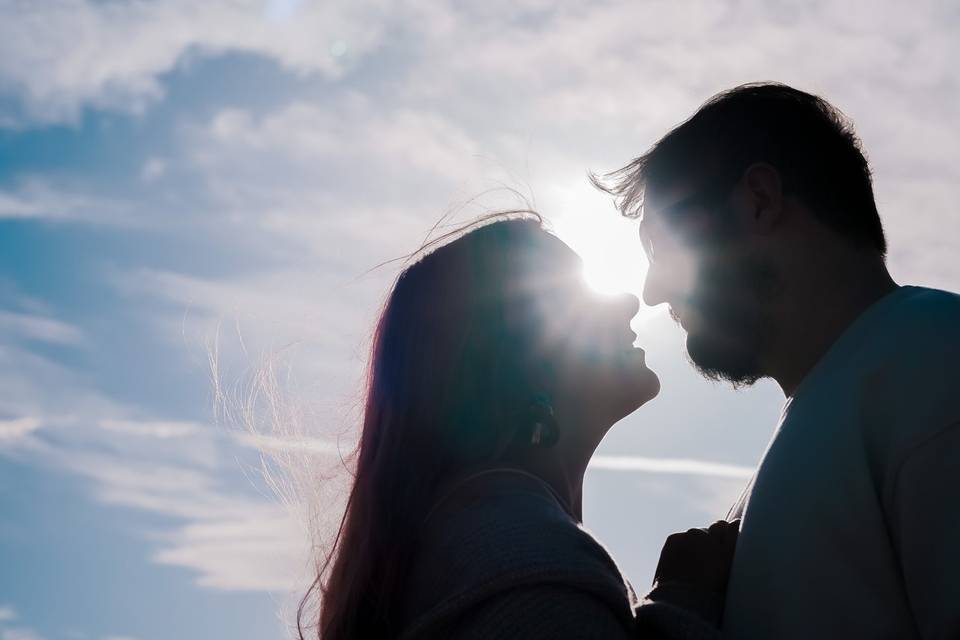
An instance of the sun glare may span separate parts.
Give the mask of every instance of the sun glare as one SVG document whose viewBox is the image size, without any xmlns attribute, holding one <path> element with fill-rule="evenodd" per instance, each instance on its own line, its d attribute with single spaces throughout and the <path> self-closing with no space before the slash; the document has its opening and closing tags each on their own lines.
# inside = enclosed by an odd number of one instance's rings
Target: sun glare
<svg viewBox="0 0 960 640">
<path fill-rule="evenodd" d="M 552 220 L 552 225 L 557 235 L 580 255 L 584 262 L 584 278 L 589 286 L 600 293 L 610 294 L 628 292 L 640 295 L 647 267 L 638 238 L 635 222 L 610 215 L 572 213 Z"/>
</svg>

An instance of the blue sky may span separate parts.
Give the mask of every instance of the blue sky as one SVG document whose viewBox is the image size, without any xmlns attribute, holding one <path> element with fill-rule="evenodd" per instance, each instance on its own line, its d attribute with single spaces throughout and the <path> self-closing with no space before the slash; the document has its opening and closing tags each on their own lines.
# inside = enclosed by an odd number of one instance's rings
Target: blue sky
<svg viewBox="0 0 960 640">
<path fill-rule="evenodd" d="M 776 79 L 825 95 L 854 119 L 873 166 L 878 203 L 890 238 L 890 269 L 900 282 L 960 290 L 958 83 L 954 67 L 960 11 L 950 2 L 671 2 L 496 0 L 473 4 L 431 0 L 349 2 L 0 0 L 0 514 L 0 640 L 282 637 L 307 573 L 305 514 L 313 514 L 321 537 L 336 516 L 344 481 L 330 443 L 350 440 L 368 332 L 394 271 L 367 269 L 415 249 L 441 214 L 501 184 L 523 192 L 584 257 L 592 280 L 638 290 L 645 268 L 634 230 L 585 179 L 586 170 L 616 169 L 717 91 L 746 81 Z M 783 398 L 770 382 L 739 392 L 700 380 L 684 361 L 681 336 L 662 310 L 642 309 L 633 325 L 663 382 L 662 395 L 613 429 L 585 486 L 585 519 L 641 590 L 648 583 L 664 535 L 721 517 L 772 434 Z M 261 437 L 252 437 L 229 411 L 264 371 L 275 371 L 282 394 L 277 414 L 299 440 L 261 420 Z M 282 486 L 280 499 L 259 472 L 260 450 L 287 457 L 312 491 L 299 502 Z M 460 219 L 513 201 L 500 190 L 463 209 Z M 211 383 L 210 352 L 217 355 L 221 397 Z"/>
</svg>

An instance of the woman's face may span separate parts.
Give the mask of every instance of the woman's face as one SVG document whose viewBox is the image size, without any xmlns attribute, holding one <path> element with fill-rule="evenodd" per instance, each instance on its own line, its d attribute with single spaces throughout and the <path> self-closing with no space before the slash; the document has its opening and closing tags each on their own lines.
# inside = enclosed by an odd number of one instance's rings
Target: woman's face
<svg viewBox="0 0 960 640">
<path fill-rule="evenodd" d="M 590 289 L 584 279 L 582 261 L 576 253 L 556 237 L 543 232 L 543 241 L 536 244 L 525 272 L 529 274 L 528 292 L 537 332 L 535 359 L 546 364 L 550 373 L 555 409 L 582 413 L 577 418 L 582 422 L 608 427 L 657 395 L 660 387 L 658 377 L 646 366 L 644 351 L 633 346 L 636 336 L 630 327 L 630 321 L 639 309 L 639 300 L 631 294 L 601 295 Z"/>
</svg>

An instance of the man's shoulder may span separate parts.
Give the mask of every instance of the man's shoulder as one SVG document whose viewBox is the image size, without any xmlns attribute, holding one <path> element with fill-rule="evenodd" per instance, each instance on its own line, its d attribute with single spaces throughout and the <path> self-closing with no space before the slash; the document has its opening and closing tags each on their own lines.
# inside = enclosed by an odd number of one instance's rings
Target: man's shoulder
<svg viewBox="0 0 960 640">
<path fill-rule="evenodd" d="M 954 336 L 960 336 L 960 294 L 938 289 L 916 286 L 905 286 L 897 293 L 901 295 L 889 314 L 889 319 L 908 328 L 922 329 L 929 328 L 937 328 Z M 928 336 L 918 335 L 917 338 L 938 337 L 937 335 Z"/>
<path fill-rule="evenodd" d="M 893 469 L 908 451 L 946 426 L 960 420 L 960 377 L 956 373 L 960 360 L 960 295 L 946 291 L 920 287 L 909 287 L 902 291 L 903 296 L 890 311 L 880 332 L 875 335 L 873 346 L 854 363 L 859 416 L 865 444 L 884 470 Z"/>
<path fill-rule="evenodd" d="M 901 300 L 891 310 L 874 342 L 877 348 L 883 353 L 891 373 L 915 386 L 925 378 L 947 374 L 955 370 L 960 358 L 960 295 L 942 290 L 920 287 L 907 287 Z M 960 384 L 960 378 L 949 376 L 953 380 Z"/>
<path fill-rule="evenodd" d="M 890 402 L 900 403 L 916 399 L 945 385 L 960 386 L 960 377 L 950 375 L 960 361 L 960 295 L 943 290 L 914 286 L 904 286 L 882 299 L 864 313 L 834 345 L 801 388 L 792 404 L 793 408 L 823 405 L 824 394 L 854 400 L 859 397 L 883 406 Z"/>
<path fill-rule="evenodd" d="M 960 295 L 948 291 L 916 286 L 903 286 L 863 314 L 865 318 L 856 325 L 853 348 L 842 352 L 847 357 L 833 363 L 855 378 L 882 371 L 884 376 L 918 382 L 922 378 L 942 374 L 944 367 L 954 368 L 960 356 Z"/>
</svg>

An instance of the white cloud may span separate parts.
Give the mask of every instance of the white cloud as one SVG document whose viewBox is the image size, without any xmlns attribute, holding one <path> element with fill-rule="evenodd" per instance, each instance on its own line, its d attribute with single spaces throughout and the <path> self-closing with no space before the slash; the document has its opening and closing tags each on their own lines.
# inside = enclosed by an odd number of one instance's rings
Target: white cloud
<svg viewBox="0 0 960 640">
<path fill-rule="evenodd" d="M 0 640 L 44 640 L 41 636 L 31 628 L 16 626 L 12 626 L 8 623 L 13 623 L 18 617 L 15 609 L 9 605 L 0 606 Z"/>
<path fill-rule="evenodd" d="M 196 423 L 179 421 L 142 421 L 109 419 L 99 420 L 99 426 L 105 430 L 117 433 L 162 439 L 179 438 L 195 435 L 204 427 Z"/>
<path fill-rule="evenodd" d="M 297 589 L 308 583 L 305 572 L 309 566 L 306 534 L 287 510 L 277 505 L 252 505 L 248 508 L 227 518 L 202 520 L 179 528 L 171 535 L 166 536 L 166 542 L 153 558 L 159 563 L 186 567 L 198 573 L 198 585 L 219 590 L 287 591 Z"/>
<path fill-rule="evenodd" d="M 73 443 L 67 447 L 45 444 L 34 450 L 39 463 L 56 467 L 92 481 L 94 497 L 103 503 L 172 518 L 173 524 L 154 527 L 147 535 L 154 548 L 150 559 L 158 563 L 183 567 L 194 571 L 199 585 L 219 590 L 290 591 L 307 585 L 308 551 L 309 537 L 291 507 L 285 506 L 275 498 L 249 495 L 251 477 L 245 477 L 236 466 L 230 473 L 194 466 L 188 457 L 164 454 L 165 461 L 157 461 L 158 455 L 123 448 L 105 454 L 102 449 L 117 448 L 118 443 L 87 438 L 83 446 Z M 186 449 L 196 444 L 187 438 L 182 445 Z M 237 484 L 232 487 L 223 485 L 227 477 Z M 220 449 L 227 451 L 224 441 Z"/>
<path fill-rule="evenodd" d="M 61 0 L 51 3 L 31 3 L 6 0 L 0 3 L 0 88 L 19 97 L 20 111 L 3 117 L 23 125 L 31 123 L 74 122 L 85 106 L 139 113 L 165 94 L 161 76 L 177 67 L 192 53 L 200 55 L 234 51 L 261 54 L 275 60 L 296 74 L 316 73 L 337 78 L 356 59 L 377 46 L 381 38 L 380 2 L 286 4 L 286 11 L 278 11 L 276 2 L 266 8 L 261 0 L 220 0 L 200 3 L 178 0 L 163 2 L 95 2 L 91 0 Z M 344 42 L 350 55 L 334 55 L 330 49 L 337 42 Z"/>
<path fill-rule="evenodd" d="M 294 103 L 259 119 L 242 110 L 234 109 L 222 111 L 213 119 L 209 131 L 215 141 L 227 149 L 240 146 L 255 161 L 265 153 L 301 167 L 309 166 L 341 171 L 346 167 L 375 169 L 379 180 L 384 180 L 383 171 L 404 175 L 422 171 L 435 178 L 460 178 L 471 169 L 472 156 L 477 153 L 475 144 L 463 130 L 435 112 L 410 109 L 385 109 L 363 95 L 349 93 L 331 105 Z M 236 155 L 227 157 L 236 162 Z"/>
<path fill-rule="evenodd" d="M 153 182 L 164 176 L 167 170 L 167 163 L 163 158 L 151 157 L 145 161 L 141 169 L 140 176 L 142 182 L 149 183 Z"/>
<path fill-rule="evenodd" d="M 257 433 L 244 433 L 238 435 L 239 441 L 245 445 L 261 451 L 272 452 L 301 452 L 307 454 L 329 456 L 329 455 L 348 457 L 355 445 L 351 443 L 343 443 L 339 444 L 326 439 L 305 437 L 275 436 Z"/>
<path fill-rule="evenodd" d="M 10 335 L 15 335 L 21 338 L 68 346 L 81 346 L 87 343 L 83 333 L 79 328 L 56 319 L 37 315 L 0 311 L 0 331 L 6 332 Z"/>
<path fill-rule="evenodd" d="M 0 341 L 0 415 L 23 417 L 28 416 L 44 421 L 72 422 L 77 416 L 92 415 L 111 415 L 118 411 L 118 404 L 98 392 L 91 390 L 83 374 L 57 362 L 18 343 Z"/>
<path fill-rule="evenodd" d="M 348 90 L 322 102 L 294 102 L 259 116 L 237 107 L 220 111 L 210 121 L 186 128 L 182 137 L 190 165 L 201 175 L 220 206 L 235 216 L 234 222 L 252 223 L 290 238 L 313 227 L 308 239 L 324 240 L 317 249 L 330 248 L 330 232 L 355 231 L 357 240 L 390 232 L 408 234 L 413 220 L 421 236 L 440 215 L 455 189 L 484 172 L 484 161 L 478 144 L 464 128 L 438 111 L 384 105 L 370 97 Z"/>
<path fill-rule="evenodd" d="M 86 381 L 61 366 L 13 344 L 0 345 L 0 382 L 9 381 L 17 385 L 0 384 L 0 415 L 20 416 L 0 421 L 0 455 L 15 455 L 28 462 L 89 480 L 93 498 L 106 504 L 166 516 L 173 523 L 154 526 L 148 535 L 155 548 L 154 561 L 194 569 L 201 584 L 228 590 L 284 590 L 301 586 L 308 536 L 299 528 L 292 509 L 269 497 L 252 493 L 254 476 L 244 475 L 257 464 L 239 455 L 245 449 L 235 445 L 240 434 L 219 426 L 138 417 L 138 413 L 88 387 Z M 30 630 L 7 628 L 3 630 L 11 639 Z M 0 607 L 0 620 L 13 618 L 14 610 Z"/>
<path fill-rule="evenodd" d="M 38 418 L 32 417 L 22 417 L 17 419 L 7 420 L 0 420 L 0 442 L 17 440 L 30 434 L 40 428 L 43 423 Z M 2 610 L 0 610 L 0 619 L 2 619 Z"/>
<path fill-rule="evenodd" d="M 0 628 L 0 640 L 43 640 L 42 636 L 31 629 L 27 628 Z"/>
<path fill-rule="evenodd" d="M 85 223 L 101 223 L 124 224 L 132 222 L 124 208 L 119 203 L 97 196 L 91 196 L 76 190 L 72 187 L 53 183 L 49 180 L 37 176 L 22 177 L 14 188 L 0 191 L 0 219 L 43 220 L 64 222 L 73 221 L 81 221 Z"/>
</svg>

